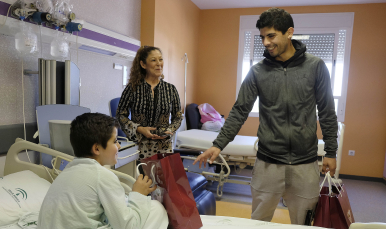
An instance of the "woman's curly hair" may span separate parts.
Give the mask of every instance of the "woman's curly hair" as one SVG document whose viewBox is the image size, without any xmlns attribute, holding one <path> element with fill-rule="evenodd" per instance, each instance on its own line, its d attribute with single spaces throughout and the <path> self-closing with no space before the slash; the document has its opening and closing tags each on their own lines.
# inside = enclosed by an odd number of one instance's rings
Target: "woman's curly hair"
<svg viewBox="0 0 386 229">
<path fill-rule="evenodd" d="M 158 50 L 162 55 L 162 51 L 157 47 L 149 46 L 141 46 L 137 52 L 135 57 L 131 68 L 130 75 L 129 83 L 132 87 L 134 91 L 137 85 L 139 85 L 142 80 L 145 79 L 146 75 L 146 69 L 142 68 L 140 64 L 140 60 L 141 61 L 146 64 L 146 60 L 151 51 Z M 160 79 L 164 79 L 164 75 L 162 74 Z"/>
</svg>

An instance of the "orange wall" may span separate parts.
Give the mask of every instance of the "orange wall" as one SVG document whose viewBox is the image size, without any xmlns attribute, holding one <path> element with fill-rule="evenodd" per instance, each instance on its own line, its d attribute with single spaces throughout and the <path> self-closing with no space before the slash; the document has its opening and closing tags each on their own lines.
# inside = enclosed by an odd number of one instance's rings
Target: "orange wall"
<svg viewBox="0 0 386 229">
<path fill-rule="evenodd" d="M 141 33 L 140 37 L 141 44 L 142 46 L 146 45 L 150 46 L 154 46 L 154 38 L 155 8 L 155 0 L 143 0 L 145 1 L 141 1 Z"/>
<path fill-rule="evenodd" d="M 290 14 L 313 13 L 355 12 L 351 53 L 347 99 L 345 122 L 346 128 L 344 139 L 341 174 L 376 177 L 383 177 L 386 145 L 386 88 L 386 68 L 384 56 L 386 52 L 384 21 L 386 21 L 386 3 L 380 4 L 345 5 L 323 6 L 284 7 Z M 249 8 L 245 9 L 201 10 L 199 21 L 198 63 L 195 78 L 194 96 L 192 101 L 198 104 L 205 103 L 210 103 L 222 114 L 227 116 L 236 98 L 237 62 L 238 55 L 239 23 L 240 15 L 258 15 L 269 8 Z M 255 136 L 259 125 L 258 118 L 248 118 L 239 134 Z M 348 156 L 348 150 L 355 150 L 355 156 Z"/>
<path fill-rule="evenodd" d="M 195 86 L 194 77 L 197 73 L 197 54 L 199 27 L 199 23 L 200 9 L 193 3 L 189 0 L 146 0 L 142 1 L 141 12 L 141 39 L 142 45 L 153 45 L 161 48 L 164 59 L 164 70 L 165 80 L 175 85 L 179 93 L 182 107 L 185 108 L 184 99 L 184 90 L 185 84 L 184 80 L 185 70 L 185 65 L 181 58 L 187 53 L 189 61 L 187 68 L 187 104 L 191 103 L 192 101 Z"/>
</svg>

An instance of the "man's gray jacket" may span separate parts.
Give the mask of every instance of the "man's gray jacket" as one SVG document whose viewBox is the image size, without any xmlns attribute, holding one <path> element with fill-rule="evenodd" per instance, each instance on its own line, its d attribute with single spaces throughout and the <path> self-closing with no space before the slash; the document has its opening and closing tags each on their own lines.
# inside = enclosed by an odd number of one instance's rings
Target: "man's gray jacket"
<svg viewBox="0 0 386 229">
<path fill-rule="evenodd" d="M 298 164 L 317 157 L 318 138 L 316 134 L 317 126 L 316 105 L 318 110 L 319 120 L 325 144 L 326 157 L 335 158 L 337 147 L 337 119 L 335 111 L 334 100 L 331 88 L 329 72 L 324 62 L 319 58 L 307 53 L 305 45 L 298 41 L 292 40 L 294 46 L 297 51 L 295 55 L 287 66 L 283 67 L 282 62 L 278 62 L 269 56 L 252 67 L 241 85 L 237 100 L 232 109 L 221 131 L 212 145 L 222 150 L 236 136 L 252 109 L 256 99 L 259 95 L 259 119 L 260 123 L 257 134 L 259 140 L 257 153 L 286 164 Z"/>
</svg>

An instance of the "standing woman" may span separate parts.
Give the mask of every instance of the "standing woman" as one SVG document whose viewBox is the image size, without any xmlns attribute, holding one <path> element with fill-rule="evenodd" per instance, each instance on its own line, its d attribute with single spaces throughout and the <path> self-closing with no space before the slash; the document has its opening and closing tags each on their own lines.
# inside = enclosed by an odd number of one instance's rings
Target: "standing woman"
<svg viewBox="0 0 386 229">
<path fill-rule="evenodd" d="M 182 114 L 179 95 L 175 86 L 164 81 L 163 68 L 163 59 L 161 50 L 159 48 L 150 46 L 143 46 L 138 50 L 131 69 L 129 82 L 122 94 L 117 111 L 117 117 L 123 131 L 127 136 L 129 140 L 138 142 L 140 153 L 139 158 L 144 159 L 158 153 L 172 153 L 172 136 L 181 125 L 182 118 Z M 169 118 L 171 114 L 171 123 L 169 123 Z M 128 118 L 131 114 L 131 119 Z"/>
</svg>

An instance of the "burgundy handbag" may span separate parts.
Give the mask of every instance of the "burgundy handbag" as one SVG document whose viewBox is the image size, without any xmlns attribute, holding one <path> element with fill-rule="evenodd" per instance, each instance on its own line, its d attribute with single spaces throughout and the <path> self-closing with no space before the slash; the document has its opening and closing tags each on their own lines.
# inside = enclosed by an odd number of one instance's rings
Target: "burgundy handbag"
<svg viewBox="0 0 386 229">
<path fill-rule="evenodd" d="M 141 163 L 146 163 L 146 165 L 142 166 L 145 174 L 153 179 L 162 190 L 162 194 L 161 201 L 167 212 L 169 220 L 169 228 L 178 229 L 198 229 L 203 226 L 201 220 L 187 176 L 179 153 L 173 154 L 157 154 L 151 157 L 141 160 Z"/>
<path fill-rule="evenodd" d="M 331 184 L 332 179 L 328 171 L 324 180 L 321 185 L 321 188 L 319 200 L 316 209 L 313 226 L 317 226 L 322 227 L 340 229 L 348 229 L 351 224 L 355 222 L 354 218 L 345 187 L 339 184 Z M 329 186 L 323 186 L 327 177 Z"/>
</svg>

